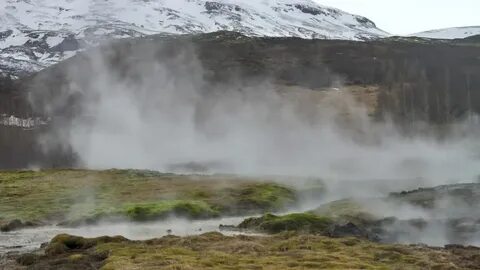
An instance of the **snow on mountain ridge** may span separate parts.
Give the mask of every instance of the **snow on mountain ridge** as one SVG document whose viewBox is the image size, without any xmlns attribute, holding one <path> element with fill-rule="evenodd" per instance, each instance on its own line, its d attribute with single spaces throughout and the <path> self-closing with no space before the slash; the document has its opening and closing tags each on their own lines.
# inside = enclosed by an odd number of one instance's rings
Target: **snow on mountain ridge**
<svg viewBox="0 0 480 270">
<path fill-rule="evenodd" d="M 460 39 L 465 38 L 476 35 L 480 35 L 480 26 L 468 26 L 464 27 L 456 27 L 440 29 L 433 30 L 412 34 L 408 36 L 413 36 L 426 38 L 439 39 Z"/>
<path fill-rule="evenodd" d="M 223 30 L 234 31 L 251 36 L 288 36 L 306 38 L 364 40 L 387 36 L 386 32 L 376 28 L 375 24 L 366 18 L 350 14 L 337 9 L 321 6 L 310 0 L 260 0 L 256 1 L 238 0 L 217 0 L 213 1 L 199 0 L 47 0 L 4 0 L 0 5 L 0 70 L 21 75 L 22 71 L 19 67 L 27 67 L 27 73 L 50 65 L 65 59 L 80 50 L 95 45 L 104 40 L 131 37 L 139 37 L 159 33 L 182 34 L 213 32 Z"/>
</svg>

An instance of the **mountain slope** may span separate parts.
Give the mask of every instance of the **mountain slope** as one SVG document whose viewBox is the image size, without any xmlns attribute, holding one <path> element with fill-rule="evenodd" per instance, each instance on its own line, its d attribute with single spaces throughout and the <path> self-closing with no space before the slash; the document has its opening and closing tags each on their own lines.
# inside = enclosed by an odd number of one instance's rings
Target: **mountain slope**
<svg viewBox="0 0 480 270">
<path fill-rule="evenodd" d="M 135 131 L 146 128 L 157 130 L 157 123 L 163 122 L 156 105 L 150 112 L 131 119 L 139 113 L 123 112 L 123 106 L 116 105 L 116 91 L 131 93 L 125 102 L 137 104 L 168 104 L 171 97 L 156 98 L 163 85 L 168 89 L 178 89 L 202 94 L 199 104 L 182 110 L 182 114 L 195 115 L 193 122 L 206 123 L 201 120 L 208 116 L 229 119 L 211 110 L 220 105 L 232 114 L 246 106 L 232 107 L 230 102 L 209 102 L 219 92 L 230 90 L 241 102 L 243 93 L 255 93 L 259 90 L 277 89 L 281 94 L 301 106 L 299 113 L 309 121 L 313 115 L 307 105 L 324 100 L 324 93 L 340 94 L 346 91 L 368 105 L 368 114 L 378 119 L 387 118 L 407 129 L 413 129 L 412 135 L 424 130 L 424 123 L 434 123 L 436 128 L 425 131 L 431 135 L 435 130 L 444 133 L 444 124 L 463 119 L 467 125 L 452 125 L 461 137 L 477 126 L 480 107 L 480 81 L 480 46 L 468 43 L 457 45 L 456 41 L 428 41 L 384 39 L 376 41 L 361 42 L 338 40 L 309 40 L 294 38 L 269 38 L 247 37 L 231 32 L 219 32 L 207 34 L 174 36 L 153 36 L 135 39 L 126 39 L 82 53 L 35 74 L 13 81 L 0 79 L 0 119 L 2 114 L 16 117 L 2 127 L 0 120 L 0 168 L 49 167 L 72 167 L 76 165 L 75 153 L 64 140 L 63 124 L 79 130 L 78 123 L 87 123 L 92 121 L 98 107 L 95 95 L 82 96 L 80 89 L 106 90 L 102 96 L 112 102 L 112 107 L 122 108 L 115 114 L 106 113 L 116 122 L 125 120 L 144 123 L 141 128 L 128 129 Z M 406 155 L 399 167 L 409 177 L 424 160 Z M 272 105 L 261 93 L 254 103 L 276 114 L 282 111 L 281 106 Z M 171 164 L 173 169 L 224 165 L 213 159 L 182 167 L 182 161 Z M 448 179 L 462 179 L 466 175 L 477 175 L 474 169 L 449 175 Z M 198 129 L 213 128 L 212 136 L 221 136 L 223 129 L 211 125 L 199 124 Z M 157 137 L 148 135 L 155 143 L 141 141 L 139 149 L 149 149 L 159 141 Z M 313 107 L 324 109 L 336 106 L 340 111 L 343 105 L 327 98 L 328 104 Z M 259 125 L 242 128 L 236 123 L 234 128 L 246 130 L 264 129 Z M 340 87 L 340 91 L 330 91 L 339 81 L 348 87 Z M 365 142 L 381 142 L 382 137 L 372 136 Z M 43 138 L 48 138 L 51 144 L 46 152 Z M 38 118 L 32 129 L 28 127 L 29 122 Z M 363 120 L 364 113 L 356 114 L 350 114 Z M 105 72 L 111 80 L 102 83 Z M 438 176 L 450 168 L 444 165 Z M 355 128 L 364 128 L 349 120 Z M 438 170 L 427 170 L 436 176 Z M 176 125 L 181 120 L 167 122 Z M 156 156 L 144 162 L 158 160 Z M 347 165 L 347 176 L 351 172 Z M 106 67 L 108 72 L 102 71 Z"/>
<path fill-rule="evenodd" d="M 61 0 L 52 1 L 7 0 L 0 3 L 0 71 L 18 76 L 44 68 L 72 56 L 78 51 L 108 39 L 135 37 L 161 33 L 178 34 L 212 32 L 223 30 L 235 31 L 250 36 L 287 36 L 304 38 L 362 40 L 383 37 L 389 34 L 377 28 L 374 23 L 366 18 L 346 13 L 337 9 L 321 6 L 310 0 L 268 0 L 258 1 L 236 0 L 218 0 L 214 1 L 196 0 Z"/>
<path fill-rule="evenodd" d="M 468 27 L 457 27 L 440 29 L 428 31 L 412 34 L 410 36 L 422 37 L 426 38 L 439 39 L 461 39 L 476 35 L 480 35 L 480 26 L 470 26 Z"/>
</svg>

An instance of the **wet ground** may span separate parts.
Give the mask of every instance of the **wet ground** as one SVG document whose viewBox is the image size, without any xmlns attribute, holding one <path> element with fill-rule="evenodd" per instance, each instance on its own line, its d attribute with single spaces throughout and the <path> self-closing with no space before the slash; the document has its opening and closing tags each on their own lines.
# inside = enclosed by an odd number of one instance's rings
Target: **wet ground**
<svg viewBox="0 0 480 270">
<path fill-rule="evenodd" d="M 29 252 L 38 249 L 44 243 L 48 242 L 55 236 L 63 233 L 85 237 L 113 236 L 120 235 L 132 240 L 144 240 L 161 237 L 170 234 L 180 236 L 195 235 L 215 231 L 220 231 L 219 225 L 237 225 L 246 217 L 229 217 L 225 218 L 196 221 L 181 219 L 170 219 L 162 222 L 142 223 L 105 223 L 97 225 L 88 226 L 84 226 L 76 228 L 70 228 L 54 226 L 49 226 L 3 233 L 0 233 L 0 255 L 10 253 L 20 253 Z M 222 230 L 222 233 L 228 235 L 239 234 L 240 232 L 226 230 Z"/>
</svg>

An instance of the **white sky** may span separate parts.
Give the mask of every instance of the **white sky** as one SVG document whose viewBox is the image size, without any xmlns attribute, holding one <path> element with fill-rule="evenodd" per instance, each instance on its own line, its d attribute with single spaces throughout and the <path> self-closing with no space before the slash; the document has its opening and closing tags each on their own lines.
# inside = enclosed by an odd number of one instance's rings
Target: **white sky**
<svg viewBox="0 0 480 270">
<path fill-rule="evenodd" d="M 348 12 L 364 16 L 370 19 L 376 23 L 378 27 L 392 34 L 409 34 L 423 31 L 449 27 L 468 26 L 475 26 L 480 25 L 480 0 L 313 0 L 320 4 L 338 8 Z"/>
</svg>

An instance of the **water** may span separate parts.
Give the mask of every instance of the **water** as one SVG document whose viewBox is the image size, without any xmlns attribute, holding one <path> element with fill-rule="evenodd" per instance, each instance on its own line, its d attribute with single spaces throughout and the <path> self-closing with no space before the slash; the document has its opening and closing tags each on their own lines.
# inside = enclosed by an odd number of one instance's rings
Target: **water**
<svg viewBox="0 0 480 270">
<path fill-rule="evenodd" d="M 144 240 L 162 237 L 169 234 L 180 236 L 196 235 L 208 232 L 220 232 L 219 225 L 237 225 L 243 221 L 246 217 L 229 217 L 225 218 L 195 221 L 183 219 L 171 219 L 159 222 L 143 223 L 132 223 L 128 222 L 112 223 L 104 223 L 95 225 L 70 228 L 55 226 L 47 226 L 4 233 L 0 233 L 0 254 L 30 252 L 36 250 L 44 243 L 48 242 L 54 237 L 59 234 L 67 234 L 85 237 L 115 236 L 120 235 L 132 240 Z M 244 232 L 224 231 L 220 231 L 225 235 L 245 234 Z"/>
</svg>

